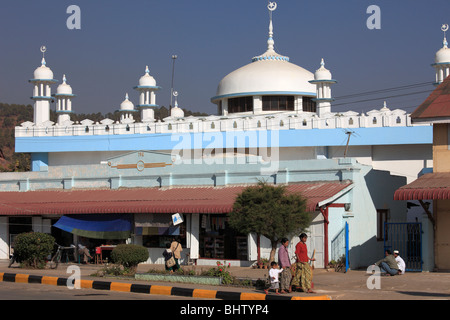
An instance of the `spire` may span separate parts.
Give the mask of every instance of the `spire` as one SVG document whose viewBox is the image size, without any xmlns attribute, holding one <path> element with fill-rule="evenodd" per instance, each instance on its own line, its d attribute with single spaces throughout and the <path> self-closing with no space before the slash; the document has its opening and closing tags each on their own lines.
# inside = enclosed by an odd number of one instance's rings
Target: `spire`
<svg viewBox="0 0 450 320">
<path fill-rule="evenodd" d="M 441 29 L 444 33 L 443 46 L 444 48 L 448 48 L 448 43 L 446 37 L 446 31 L 448 31 L 449 27 L 449 25 L 447 24 L 443 24 L 441 28 Z"/>
<path fill-rule="evenodd" d="M 40 50 L 42 53 L 42 58 L 41 62 L 42 66 L 45 66 L 46 64 L 45 57 L 45 53 L 47 49 L 46 46 L 41 46 Z"/>
<path fill-rule="evenodd" d="M 277 3 L 275 2 L 269 2 L 268 6 L 267 7 L 269 11 L 270 22 L 269 25 L 269 31 L 268 46 L 268 50 L 270 51 L 274 51 L 273 29 L 273 22 L 272 15 L 273 11 L 275 11 L 277 7 Z"/>
<path fill-rule="evenodd" d="M 267 41 L 268 46 L 267 50 L 264 54 L 252 58 L 252 62 L 254 62 L 264 60 L 274 60 L 289 61 L 289 58 L 281 55 L 275 52 L 274 47 L 274 41 L 273 36 L 274 34 L 273 29 L 273 25 L 272 14 L 277 8 L 277 3 L 275 2 L 270 2 L 270 0 L 267 7 L 269 11 L 270 22 L 269 23 L 269 37 Z"/>
</svg>

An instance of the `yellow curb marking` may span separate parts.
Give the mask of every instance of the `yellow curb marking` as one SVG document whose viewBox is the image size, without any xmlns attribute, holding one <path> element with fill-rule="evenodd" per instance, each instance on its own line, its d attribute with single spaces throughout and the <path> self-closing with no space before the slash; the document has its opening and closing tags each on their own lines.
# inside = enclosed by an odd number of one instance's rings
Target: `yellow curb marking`
<svg viewBox="0 0 450 320">
<path fill-rule="evenodd" d="M 110 286 L 110 290 L 112 291 L 129 292 L 130 292 L 131 288 L 131 284 L 128 283 L 112 282 Z"/>
<path fill-rule="evenodd" d="M 217 291 L 213 290 L 195 289 L 194 288 L 193 295 L 191 295 L 195 298 L 203 298 L 212 299 L 216 298 Z"/>
</svg>

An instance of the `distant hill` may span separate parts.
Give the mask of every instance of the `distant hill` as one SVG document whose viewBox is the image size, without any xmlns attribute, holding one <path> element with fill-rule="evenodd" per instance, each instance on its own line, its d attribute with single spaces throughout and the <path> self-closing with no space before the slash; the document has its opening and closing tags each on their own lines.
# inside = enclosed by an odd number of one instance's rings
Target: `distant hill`
<svg viewBox="0 0 450 320">
<path fill-rule="evenodd" d="M 30 171 L 30 154 L 19 153 L 15 153 L 15 134 L 14 127 L 26 121 L 33 121 L 33 109 L 32 105 L 24 105 L 0 103 L 0 172 L 16 172 Z M 104 115 L 100 113 L 82 114 L 71 114 L 71 121 L 81 121 L 85 119 L 90 119 L 97 122 L 107 118 L 117 121 L 120 119 L 120 112 L 108 113 Z M 163 106 L 155 110 L 155 119 L 163 119 L 168 116 L 169 110 Z M 194 112 L 184 109 L 185 116 L 209 116 L 205 113 Z M 50 120 L 56 123 L 57 117 L 56 112 L 51 110 Z M 136 113 L 135 119 L 138 123 L 140 120 L 140 113 Z"/>
</svg>

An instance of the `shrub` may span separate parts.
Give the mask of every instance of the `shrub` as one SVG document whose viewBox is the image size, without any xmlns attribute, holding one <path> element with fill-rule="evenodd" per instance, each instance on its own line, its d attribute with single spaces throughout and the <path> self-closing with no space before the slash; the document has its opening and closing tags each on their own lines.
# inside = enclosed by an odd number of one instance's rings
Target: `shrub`
<svg viewBox="0 0 450 320">
<path fill-rule="evenodd" d="M 135 272 L 139 263 L 144 262 L 149 258 L 148 250 L 144 247 L 139 245 L 131 244 L 121 244 L 112 250 L 111 254 L 111 258 L 114 263 L 121 264 L 125 268 L 129 269 L 134 272 Z"/>
<path fill-rule="evenodd" d="M 204 272 L 204 275 L 209 276 L 217 277 L 221 277 L 222 279 L 222 283 L 225 284 L 231 284 L 234 282 L 234 278 L 229 271 L 225 270 L 231 267 L 229 263 L 228 266 L 226 266 L 218 261 L 217 262 L 217 267 L 209 269 L 208 271 Z"/>
<path fill-rule="evenodd" d="M 14 247 L 14 252 L 17 258 L 21 263 L 21 265 L 26 267 L 41 268 L 45 267 L 45 262 L 47 257 L 52 254 L 53 249 L 55 241 L 55 238 L 50 235 L 44 233 L 34 232 L 24 233 L 20 234 L 15 238 Z"/>
</svg>

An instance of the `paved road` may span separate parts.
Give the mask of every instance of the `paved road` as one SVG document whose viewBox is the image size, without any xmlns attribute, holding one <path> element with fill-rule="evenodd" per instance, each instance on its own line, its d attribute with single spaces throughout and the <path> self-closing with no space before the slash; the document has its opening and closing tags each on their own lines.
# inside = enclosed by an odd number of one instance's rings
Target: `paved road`
<svg viewBox="0 0 450 320">
<path fill-rule="evenodd" d="M 0 300 L 200 300 L 192 298 L 177 296 L 155 295 L 109 291 L 86 289 L 73 289 L 71 290 L 63 286 L 51 286 L 47 285 L 5 282 L 0 282 Z"/>
</svg>

